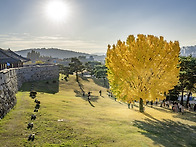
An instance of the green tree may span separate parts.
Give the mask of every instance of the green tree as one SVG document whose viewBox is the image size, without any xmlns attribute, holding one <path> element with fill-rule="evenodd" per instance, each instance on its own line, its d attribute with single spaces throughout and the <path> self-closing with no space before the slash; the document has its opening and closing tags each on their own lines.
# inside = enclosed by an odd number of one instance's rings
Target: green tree
<svg viewBox="0 0 196 147">
<path fill-rule="evenodd" d="M 174 101 L 178 100 L 178 98 L 180 91 L 180 85 L 178 85 L 173 88 L 174 89 L 169 90 L 169 93 L 167 95 L 166 100 Z"/>
<path fill-rule="evenodd" d="M 70 67 L 67 67 L 61 64 L 58 64 L 59 69 L 59 73 L 63 74 L 68 76 L 70 71 Z"/>
<path fill-rule="evenodd" d="M 78 58 L 74 57 L 75 58 L 71 58 L 71 63 L 69 63 L 70 69 L 71 72 L 75 72 L 76 74 L 76 80 L 78 83 L 78 72 L 82 72 L 84 70 L 84 66 L 83 66 L 82 62 L 80 62 Z"/>
<path fill-rule="evenodd" d="M 85 67 L 87 71 L 91 73 L 91 75 L 93 75 L 95 70 L 95 66 L 100 65 L 101 65 L 101 62 L 95 61 L 90 61 L 86 63 L 85 62 Z"/>
<path fill-rule="evenodd" d="M 188 95 L 186 105 L 188 107 L 190 95 L 193 94 L 191 93 L 196 91 L 196 58 L 190 57 L 189 68 L 188 72 L 187 70 L 188 74 L 187 72 L 188 76 L 188 80 L 187 78 L 188 82 L 186 88 L 188 91 Z"/>
<path fill-rule="evenodd" d="M 96 65 L 94 69 L 94 71 L 96 78 L 102 78 L 104 81 L 104 86 L 106 86 L 107 72 L 107 67 L 104 65 Z"/>
<path fill-rule="evenodd" d="M 180 66 L 181 67 L 180 72 L 180 78 L 179 82 L 180 80 L 181 94 L 182 94 L 181 99 L 181 104 L 183 104 L 184 94 L 184 90 L 188 90 L 189 91 L 187 100 L 186 105 L 188 104 L 190 95 L 191 95 L 191 92 L 195 91 L 196 75 L 195 77 L 196 73 L 196 59 L 191 56 L 187 56 L 189 57 L 181 57 L 180 60 L 181 61 Z"/>
<path fill-rule="evenodd" d="M 196 83 L 196 58 L 192 57 L 193 56 L 190 56 L 186 57 L 182 57 L 180 58 L 181 64 L 180 63 L 181 68 L 180 73 L 180 78 L 179 82 L 180 80 L 181 94 L 182 94 L 181 99 L 181 104 L 183 104 L 184 89 L 188 91 L 188 95 L 186 103 L 186 107 L 188 105 L 190 96 L 192 92 L 194 92 L 196 89 L 195 85 Z"/>
<path fill-rule="evenodd" d="M 31 59 L 31 61 L 35 61 L 39 59 L 40 57 L 40 53 L 33 50 L 30 50 L 32 51 L 27 53 L 27 58 Z"/>
</svg>

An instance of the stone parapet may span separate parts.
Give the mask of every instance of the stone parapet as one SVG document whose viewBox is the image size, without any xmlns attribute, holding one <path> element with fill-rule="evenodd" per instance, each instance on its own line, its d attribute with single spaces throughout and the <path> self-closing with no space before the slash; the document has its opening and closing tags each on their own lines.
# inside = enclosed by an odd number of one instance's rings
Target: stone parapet
<svg viewBox="0 0 196 147">
<path fill-rule="evenodd" d="M 36 65 L 34 66 L 27 66 L 18 68 L 14 68 L 6 69 L 0 71 L 0 119 L 4 117 L 10 110 L 11 109 L 15 106 L 16 102 L 16 97 L 15 95 L 24 82 L 37 81 L 41 80 L 54 79 L 59 77 L 59 70 L 57 65 Z"/>
</svg>

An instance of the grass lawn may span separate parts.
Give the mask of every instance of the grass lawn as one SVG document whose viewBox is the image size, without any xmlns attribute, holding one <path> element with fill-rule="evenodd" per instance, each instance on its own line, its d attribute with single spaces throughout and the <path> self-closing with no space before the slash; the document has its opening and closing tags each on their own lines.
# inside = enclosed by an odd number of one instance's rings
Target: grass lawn
<svg viewBox="0 0 196 147">
<path fill-rule="evenodd" d="M 118 102 L 106 95 L 106 89 L 94 83 L 93 79 L 80 79 L 85 92 L 92 91 L 91 102 L 89 103 L 86 96 L 83 97 L 80 89 L 75 80 L 75 76 L 70 76 L 69 81 L 61 80 L 56 83 L 43 81 L 41 82 L 33 82 L 34 88 L 38 93 L 36 99 L 41 100 L 41 106 L 38 112 L 33 112 L 35 105 L 34 100 L 29 97 L 29 93 L 32 83 L 28 83 L 24 84 L 21 90 L 17 94 L 17 104 L 0 122 L 0 146 L 4 147 L 41 146 L 76 146 L 74 147 L 83 146 L 96 146 L 105 147 L 109 146 L 114 147 L 143 147 L 160 146 L 173 147 L 188 146 L 192 147 L 196 146 L 196 114 L 187 112 L 183 115 L 174 113 L 170 110 L 155 106 L 152 108 L 145 106 L 145 113 L 139 113 L 137 103 L 133 109 L 128 109 L 126 104 Z M 37 116 L 36 120 L 32 121 L 35 124 L 32 130 L 27 129 L 27 125 L 31 120 L 31 115 L 35 113 Z M 35 141 L 27 141 L 28 137 L 30 133 L 35 133 Z M 102 90 L 103 96 L 99 96 L 99 90 Z"/>
</svg>

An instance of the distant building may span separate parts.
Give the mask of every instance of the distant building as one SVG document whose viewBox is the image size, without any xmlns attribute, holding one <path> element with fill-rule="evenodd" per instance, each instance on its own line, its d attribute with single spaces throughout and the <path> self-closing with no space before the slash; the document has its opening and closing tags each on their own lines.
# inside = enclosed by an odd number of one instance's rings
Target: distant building
<svg viewBox="0 0 196 147">
<path fill-rule="evenodd" d="M 11 49 L 5 50 L 0 48 L 0 70 L 8 68 L 22 67 L 24 62 L 26 62 L 30 60 L 28 59 L 23 57 L 17 54 L 10 50 Z"/>
<path fill-rule="evenodd" d="M 196 45 L 194 46 L 186 46 L 181 48 L 180 56 L 181 55 L 182 56 L 186 56 L 186 57 L 191 55 L 192 57 L 196 57 Z"/>
</svg>

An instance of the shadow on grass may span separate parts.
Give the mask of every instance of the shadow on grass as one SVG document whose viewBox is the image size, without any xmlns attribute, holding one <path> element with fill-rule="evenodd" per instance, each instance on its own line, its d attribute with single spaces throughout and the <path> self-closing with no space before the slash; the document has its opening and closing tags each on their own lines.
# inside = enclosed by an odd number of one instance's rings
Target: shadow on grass
<svg viewBox="0 0 196 147">
<path fill-rule="evenodd" d="M 150 107 L 159 111 L 170 113 L 174 112 L 170 109 L 164 107 L 154 106 L 151 107 L 150 105 L 145 105 L 150 108 Z"/>
<path fill-rule="evenodd" d="M 139 106 L 134 103 L 133 106 L 134 107 L 140 108 L 139 107 Z"/>
<path fill-rule="evenodd" d="M 76 90 L 74 90 L 74 91 L 76 95 L 74 96 L 79 97 L 81 97 L 83 100 L 88 101 L 88 98 L 86 94 L 84 97 L 82 91 Z M 91 95 L 90 97 L 90 101 L 94 102 L 98 102 L 97 101 L 99 98 L 99 96 L 97 96 Z"/>
<path fill-rule="evenodd" d="M 91 101 L 96 102 L 97 102 L 97 101 L 99 98 L 99 96 L 97 96 L 91 95 L 90 97 Z"/>
<path fill-rule="evenodd" d="M 83 94 L 84 93 L 85 93 L 84 89 L 84 85 L 79 81 L 77 82 L 79 87 Z"/>
<path fill-rule="evenodd" d="M 148 117 L 156 121 L 160 121 L 158 120 L 151 115 L 145 112 L 143 114 Z"/>
<path fill-rule="evenodd" d="M 170 109 L 164 107 L 160 107 L 160 108 L 157 106 L 153 106 L 152 108 L 157 110 L 160 111 L 168 113 L 170 113 L 177 114 L 172 117 L 177 118 L 178 118 L 191 121 L 196 122 L 196 113 L 193 112 L 193 113 L 187 111 L 186 110 L 182 116 L 182 113 L 178 112 L 180 113 L 176 113 L 174 112 Z M 150 107 L 149 105 L 148 107 Z"/>
<path fill-rule="evenodd" d="M 21 91 L 27 91 L 31 92 L 29 91 L 33 90 L 37 92 L 42 92 L 47 93 L 54 94 L 59 92 L 59 81 L 55 79 L 51 80 L 36 81 L 23 83 L 22 87 L 18 90 Z M 32 86 L 33 84 L 33 88 Z"/>
<path fill-rule="evenodd" d="M 76 98 L 77 97 L 83 97 L 83 93 L 82 92 L 78 90 L 74 90 Z"/>
<path fill-rule="evenodd" d="M 91 102 L 91 101 L 95 102 L 100 98 L 97 96 L 90 95 L 92 96 L 90 96 L 90 100 L 87 99 L 89 98 L 85 95 L 84 97 L 82 92 L 78 90 L 74 90 L 74 91 L 76 95 L 74 96 L 82 98 L 83 100 L 88 101 L 91 106 L 94 107 L 95 107 Z"/>
<path fill-rule="evenodd" d="M 105 88 L 109 88 L 109 84 L 107 79 L 106 78 L 105 83 L 103 79 L 92 78 L 92 79 L 94 82 L 96 84 L 100 86 Z"/>
<path fill-rule="evenodd" d="M 196 114 L 194 113 L 189 112 L 185 112 L 183 115 L 180 113 L 177 114 L 172 117 L 177 118 L 178 118 L 191 121 L 196 122 Z"/>
<path fill-rule="evenodd" d="M 139 127 L 137 128 L 141 129 L 140 133 L 151 139 L 156 143 L 154 144 L 160 144 L 164 146 L 173 146 L 171 147 L 177 146 L 175 147 L 184 146 L 196 146 L 196 128 L 195 126 L 191 126 L 170 120 L 156 121 L 149 119 L 144 120 L 146 121 L 141 121 L 135 120 L 134 122 L 134 126 Z"/>
<path fill-rule="evenodd" d="M 96 107 L 90 102 L 92 101 L 88 100 L 89 104 L 93 107 Z"/>
<path fill-rule="evenodd" d="M 85 81 L 88 81 L 89 82 L 88 78 L 83 76 L 80 76 L 81 79 Z"/>
</svg>

